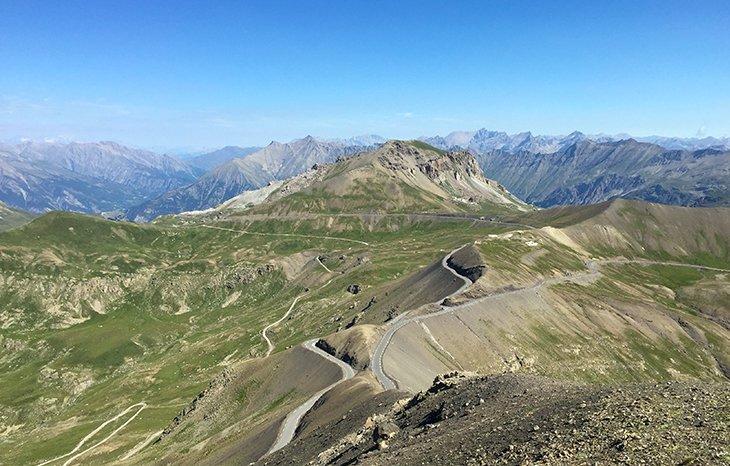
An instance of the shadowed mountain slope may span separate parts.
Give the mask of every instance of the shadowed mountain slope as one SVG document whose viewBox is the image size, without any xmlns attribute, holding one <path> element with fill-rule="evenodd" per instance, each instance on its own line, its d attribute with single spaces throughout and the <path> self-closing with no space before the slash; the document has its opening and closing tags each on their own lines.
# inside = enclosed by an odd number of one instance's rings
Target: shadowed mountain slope
<svg viewBox="0 0 730 466">
<path fill-rule="evenodd" d="M 33 215 L 27 212 L 12 208 L 1 202 L 0 203 L 0 231 L 11 229 L 20 226 L 29 222 L 33 219 Z"/>
<path fill-rule="evenodd" d="M 113 142 L 85 143 L 37 143 L 32 142 L 13 146 L 0 147 L 0 199 L 10 205 L 34 212 L 41 212 L 49 210 L 67 210 L 92 213 L 122 209 L 171 189 L 190 183 L 199 175 L 200 171 L 174 158 L 142 150 L 129 148 Z"/>
<path fill-rule="evenodd" d="M 186 160 L 189 164 L 206 171 L 209 171 L 218 166 L 237 158 L 242 158 L 261 149 L 260 147 L 249 147 L 227 146 L 220 149 L 207 153 L 192 157 Z"/>
<path fill-rule="evenodd" d="M 570 204 L 590 204 L 618 197 L 631 198 L 663 203 L 695 206 L 728 205 L 730 201 L 730 151 L 707 149 L 692 152 L 676 150 L 666 150 L 659 146 L 629 139 L 625 141 L 598 143 L 586 139 L 567 146 L 554 153 L 542 154 L 524 151 L 512 152 L 504 150 L 493 150 L 479 153 L 477 157 L 480 165 L 486 174 L 502 183 L 515 194 L 526 201 L 542 207 Z"/>
</svg>

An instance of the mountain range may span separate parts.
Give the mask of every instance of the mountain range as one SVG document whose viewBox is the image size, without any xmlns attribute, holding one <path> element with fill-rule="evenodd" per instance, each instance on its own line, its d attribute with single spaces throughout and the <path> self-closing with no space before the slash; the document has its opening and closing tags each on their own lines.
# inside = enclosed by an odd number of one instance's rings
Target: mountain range
<svg viewBox="0 0 730 466">
<path fill-rule="evenodd" d="M 274 181 L 287 179 L 305 172 L 314 165 L 327 163 L 385 143 L 385 139 L 375 134 L 344 139 L 326 140 L 310 136 L 286 143 L 272 142 L 263 148 L 230 146 L 182 160 L 109 142 L 88 143 L 30 142 L 0 145 L 0 200 L 13 207 L 33 212 L 60 210 L 94 213 L 148 222 L 161 215 L 212 208 L 246 191 L 261 188 Z M 681 205 L 728 205 L 728 138 L 683 138 L 586 135 L 577 131 L 565 136 L 534 135 L 530 132 L 510 133 L 481 129 L 476 131 L 456 131 L 444 136 L 424 137 L 419 139 L 439 149 L 451 151 L 468 150 L 473 154 L 485 174 L 525 201 L 542 207 L 597 202 L 615 197 L 627 197 Z"/>
<path fill-rule="evenodd" d="M 126 214 L 127 218 L 136 221 L 149 221 L 161 215 L 193 210 L 202 210 L 214 207 L 246 190 L 258 189 L 275 180 L 283 180 L 302 173 L 316 164 L 331 163 L 341 157 L 351 155 L 364 149 L 361 145 L 348 145 L 338 141 L 330 142 L 318 140 L 311 136 L 292 141 L 288 143 L 272 142 L 264 148 L 242 158 L 235 158 L 215 168 L 189 185 L 172 190 L 128 210 Z"/>
<path fill-rule="evenodd" d="M 237 158 L 241 158 L 246 156 L 261 149 L 260 147 L 250 147 L 226 146 L 220 149 L 186 158 L 182 160 L 193 166 L 201 169 L 207 172 L 218 166 Z"/>
<path fill-rule="evenodd" d="M 518 151 L 526 151 L 536 153 L 552 153 L 574 143 L 585 140 L 591 140 L 597 142 L 614 142 L 631 139 L 641 142 L 651 143 L 670 150 L 698 150 L 712 148 L 720 150 L 730 150 L 730 138 L 726 137 L 720 138 L 711 137 L 695 138 L 685 138 L 654 136 L 636 137 L 627 134 L 609 135 L 603 134 L 589 135 L 576 131 L 566 136 L 540 135 L 534 135 L 530 132 L 522 132 L 513 134 L 485 129 L 480 129 L 476 131 L 454 131 L 445 136 L 421 137 L 421 140 L 441 149 L 449 149 L 458 148 L 469 149 L 479 153 L 497 149 L 513 152 Z"/>
<path fill-rule="evenodd" d="M 443 151 L 420 141 L 387 141 L 384 145 L 311 167 L 302 174 L 243 195 L 215 211 L 174 216 L 150 226 L 67 212 L 49 212 L 32 219 L 15 218 L 16 227 L 0 233 L 0 439 L 13 448 L 0 448 L 1 464 L 261 464 L 265 465 L 520 464 L 673 464 L 677 463 L 720 464 L 728 448 L 727 406 L 730 401 L 730 209 L 682 207 L 619 199 L 587 205 L 533 210 L 483 174 L 471 150 Z M 562 157 L 567 168 L 575 147 L 594 154 L 592 146 L 639 152 L 642 157 L 606 152 L 595 158 L 613 161 L 606 166 L 630 172 L 673 151 L 638 142 L 603 143 L 580 141 L 545 157 Z M 271 159 L 268 170 L 285 169 Z"/>
<path fill-rule="evenodd" d="M 532 210 L 529 206 L 513 196 L 501 185 L 485 178 L 473 155 L 466 151 L 444 152 L 420 141 L 389 141 L 376 149 L 362 152 L 331 165 L 318 165 L 313 169 L 286 181 L 273 190 L 268 187 L 252 192 L 245 193 L 222 205 L 222 210 L 244 207 L 251 203 L 264 203 L 250 212 L 270 215 L 289 215 L 294 213 L 387 212 L 477 212 L 485 203 L 507 210 Z"/>
<path fill-rule="evenodd" d="M 481 152 L 476 155 L 481 167 L 486 174 L 503 184 L 512 192 L 523 200 L 541 207 L 572 204 L 588 204 L 620 197 L 646 200 L 666 204 L 697 206 L 730 205 L 730 150 L 705 149 L 693 151 L 665 149 L 657 145 L 631 139 L 615 142 L 598 142 L 585 139 L 562 147 L 557 152 L 546 154 L 521 150 L 517 151 L 494 149 Z"/>
<path fill-rule="evenodd" d="M 142 201 L 150 196 L 158 195 L 171 189 L 190 183 L 200 175 L 201 171 L 182 162 L 175 158 L 142 150 L 134 149 L 112 142 L 84 143 L 27 143 L 0 146 L 0 200 L 15 207 L 34 212 L 53 210 L 68 210 L 93 213 L 125 209 Z"/>
</svg>

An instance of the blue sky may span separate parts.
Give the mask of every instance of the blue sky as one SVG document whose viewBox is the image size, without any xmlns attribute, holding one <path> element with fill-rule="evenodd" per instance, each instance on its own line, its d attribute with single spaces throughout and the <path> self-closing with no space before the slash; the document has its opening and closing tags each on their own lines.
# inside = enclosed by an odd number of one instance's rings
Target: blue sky
<svg viewBox="0 0 730 466">
<path fill-rule="evenodd" d="M 512 132 L 527 130 L 543 134 L 566 134 L 575 129 L 587 132 L 675 135 L 730 135 L 730 2 L 550 1 L 259 1 L 0 1 L 0 140 L 20 137 L 89 140 L 110 139 L 145 147 L 213 147 L 228 144 L 255 145 L 307 135 L 337 137 L 370 133 L 402 138 L 484 127 Z"/>
</svg>

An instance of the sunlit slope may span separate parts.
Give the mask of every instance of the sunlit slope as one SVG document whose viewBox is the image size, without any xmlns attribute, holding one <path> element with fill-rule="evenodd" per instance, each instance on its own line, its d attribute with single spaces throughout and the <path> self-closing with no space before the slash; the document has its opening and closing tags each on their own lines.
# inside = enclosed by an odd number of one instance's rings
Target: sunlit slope
<svg viewBox="0 0 730 466">
<path fill-rule="evenodd" d="M 690 208 L 619 199 L 594 206 L 571 209 L 567 208 L 560 211 L 540 213 L 546 217 L 560 213 L 558 217 L 561 230 L 568 238 L 590 252 L 601 256 L 622 255 L 629 257 L 641 257 L 689 262 L 728 268 L 730 261 L 730 208 Z M 577 222 L 563 222 L 567 218 L 571 218 L 571 210 Z"/>
<path fill-rule="evenodd" d="M 330 334 L 352 320 L 367 305 L 364 294 L 354 295 L 346 290 L 350 284 L 357 283 L 370 293 L 378 294 L 395 280 L 439 259 L 444 251 L 466 242 L 475 231 L 498 232 L 504 229 L 487 226 L 454 229 L 455 223 L 385 219 L 367 224 L 356 218 L 342 219 L 341 228 L 327 228 L 315 222 L 264 220 L 243 225 L 232 222 L 185 226 L 138 225 L 67 213 L 49 213 L 22 227 L 0 235 L 0 380 L 1 442 L 13 447 L 0 449 L 0 463 L 38 463 L 70 452 L 85 437 L 108 420 L 115 418 L 76 451 L 84 451 L 136 416 L 101 448 L 85 453 L 82 459 L 99 463 L 119 459 L 152 434 L 165 428 L 184 407 L 227 367 L 258 359 L 267 351 L 260 331 L 283 316 L 296 296 L 302 296 L 290 318 L 269 333 L 277 353 L 309 338 Z M 281 400 L 264 392 L 256 410 L 267 415 L 252 420 L 275 419 L 309 395 L 304 385 Z"/>
<path fill-rule="evenodd" d="M 496 182 L 484 178 L 474 158 L 466 152 L 445 152 L 421 142 L 389 141 L 377 150 L 341 160 L 307 182 L 292 189 L 286 184 L 271 196 L 269 201 L 252 209 L 252 213 L 283 213 L 298 212 L 315 213 L 319 212 L 340 213 L 373 212 L 476 212 L 486 208 L 510 210 L 523 210 L 528 208 Z"/>
</svg>

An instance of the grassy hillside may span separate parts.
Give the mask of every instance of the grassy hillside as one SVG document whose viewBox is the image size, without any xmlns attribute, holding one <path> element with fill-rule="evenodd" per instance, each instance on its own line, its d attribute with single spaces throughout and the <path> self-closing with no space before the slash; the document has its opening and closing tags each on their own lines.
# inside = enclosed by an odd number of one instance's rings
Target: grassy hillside
<svg viewBox="0 0 730 466">
<path fill-rule="evenodd" d="M 171 426 L 172 435 L 132 456 L 135 464 L 182 458 L 198 461 L 223 444 L 227 451 L 255 452 L 251 445 L 266 444 L 282 417 L 318 389 L 313 383 L 293 383 L 282 392 L 283 368 L 297 367 L 305 372 L 317 369 L 293 347 L 304 341 L 368 323 L 370 333 L 395 313 L 439 297 L 438 263 L 449 250 L 473 242 L 488 269 L 467 296 L 475 299 L 515 287 L 591 272 L 585 262 L 593 255 L 711 261 L 701 253 L 708 250 L 717 266 L 728 268 L 725 211 L 679 211 L 683 216 L 653 205 L 614 203 L 588 211 L 559 213 L 562 237 L 549 230 L 456 218 L 358 213 L 343 215 L 317 214 L 268 217 L 259 211 L 213 221 L 210 217 L 173 219 L 151 225 L 139 225 L 65 213 L 50 213 L 14 230 L 0 233 L 0 410 L 0 462 L 14 464 L 39 463 L 71 452 L 80 440 L 100 427 L 79 452 L 113 433 L 103 447 L 85 454 L 77 461 L 103 463 L 118 460 Z M 474 368 L 495 374 L 513 367 L 563 379 L 609 382 L 682 378 L 720 379 L 730 340 L 721 322 L 728 315 L 727 305 L 697 296 L 727 296 L 728 276 L 716 272 L 650 264 L 608 263 L 601 265 L 600 277 L 577 283 L 556 281 L 526 302 L 508 302 L 476 309 L 471 332 L 449 331 L 451 325 L 429 325 L 430 333 L 456 358 L 460 347 L 449 346 L 454 334 L 464 343 L 481 337 L 468 347 L 489 359 L 474 360 Z M 448 356 L 424 334 L 416 335 L 424 354 L 451 369 Z M 282 317 L 299 295 L 292 314 L 267 334 L 275 345 L 271 359 L 262 359 L 268 348 L 260 331 Z M 621 241 L 607 243 L 605 229 L 621 231 Z M 208 388 L 207 402 L 191 401 Z M 361 285 L 358 295 L 346 291 L 350 284 Z M 680 237 L 675 230 L 688 222 L 693 222 Z M 604 322 L 623 322 L 604 329 Z"/>
<path fill-rule="evenodd" d="M 15 228 L 29 222 L 34 216 L 33 214 L 9 207 L 0 201 L 0 231 L 3 231 Z"/>
<path fill-rule="evenodd" d="M 211 229 L 200 225 L 143 226 L 66 213 L 50 213 L 16 230 L 0 233 L 0 383 L 4 388 L 0 394 L 1 463 L 34 463 L 71 451 L 76 443 L 98 425 L 136 403 L 145 402 L 148 406 L 109 444 L 110 450 L 95 461 L 116 459 L 153 432 L 163 429 L 222 369 L 260 356 L 267 350 L 260 331 L 285 313 L 295 296 L 303 295 L 291 319 L 270 333 L 278 351 L 312 337 L 334 332 L 364 307 L 363 297 L 346 292 L 348 284 L 359 283 L 370 293 L 440 257 L 446 249 L 456 247 L 477 230 L 471 228 L 461 231 L 448 222 L 400 222 L 392 218 L 367 227 L 360 219 L 343 219 L 342 228 L 323 229 L 315 223 L 263 221 L 248 224 L 222 223 Z M 307 393 L 299 393 L 274 406 L 260 405 L 262 412 L 284 412 Z M 138 408 L 106 427 L 95 438 L 102 439 Z M 329 273 L 314 260 L 319 254 L 334 274 Z M 369 246 L 332 237 L 355 238 L 368 242 Z M 480 227 L 482 232 L 498 232 L 502 229 Z M 245 229 L 255 234 L 238 233 Z"/>
<path fill-rule="evenodd" d="M 625 200 L 616 200 L 609 203 L 595 215 L 562 229 L 568 236 L 594 254 L 601 256 L 622 255 L 628 257 L 641 257 L 667 261 L 671 260 L 727 268 L 730 261 L 730 208 L 691 208 Z"/>
</svg>

